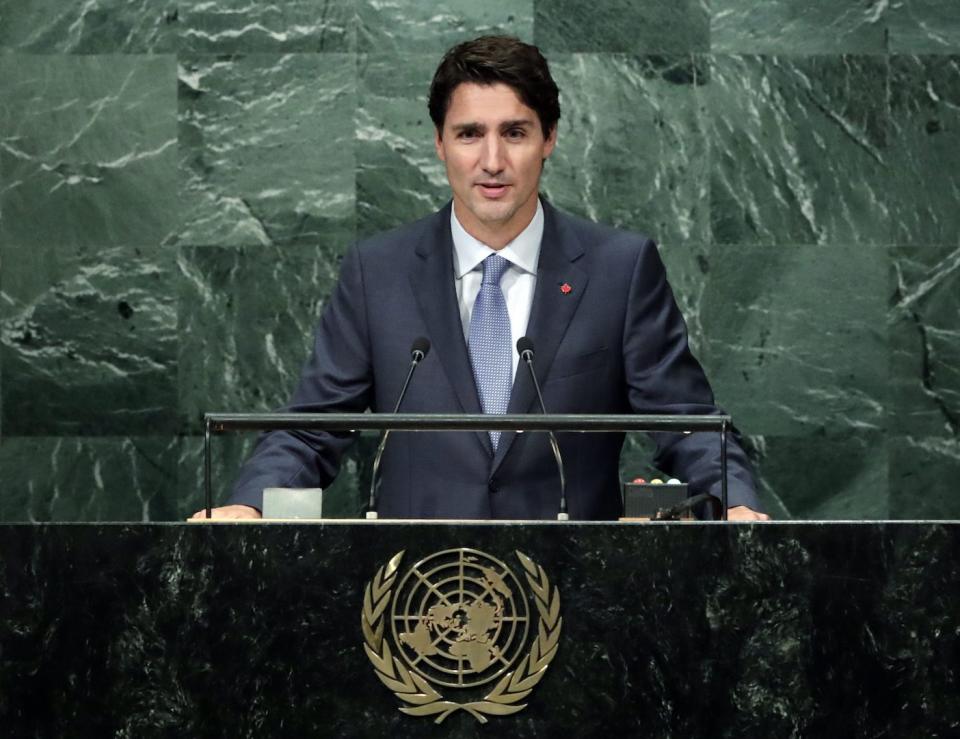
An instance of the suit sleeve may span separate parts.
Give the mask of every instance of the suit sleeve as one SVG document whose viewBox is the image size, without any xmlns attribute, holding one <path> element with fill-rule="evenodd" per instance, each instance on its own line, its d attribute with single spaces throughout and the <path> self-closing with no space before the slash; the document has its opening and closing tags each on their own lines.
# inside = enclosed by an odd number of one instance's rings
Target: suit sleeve
<svg viewBox="0 0 960 739">
<path fill-rule="evenodd" d="M 363 412 L 369 405 L 373 387 L 363 274 L 359 250 L 353 247 L 344 260 L 340 277 L 315 333 L 312 351 L 302 370 L 298 385 L 289 404 L 281 410 L 285 412 Z M 346 433 L 277 431 L 263 434 L 249 460 L 242 466 L 228 503 L 249 505 L 262 511 L 262 492 L 265 487 L 328 487 L 339 471 L 341 457 L 355 439 L 355 434 Z"/>
<path fill-rule="evenodd" d="M 623 336 L 623 350 L 629 404 L 634 412 L 657 414 L 693 414 L 716 415 L 724 413 L 715 404 L 712 390 L 700 365 L 689 349 L 686 324 L 676 303 L 655 243 L 648 239 L 640 249 L 631 282 Z M 720 442 L 718 433 L 704 432 L 681 434 L 657 432 L 650 435 L 656 444 L 655 464 L 660 469 L 688 483 L 692 494 L 707 492 L 718 498 L 721 494 Z M 728 507 L 745 505 L 760 511 L 750 464 L 735 431 L 728 436 Z"/>
</svg>

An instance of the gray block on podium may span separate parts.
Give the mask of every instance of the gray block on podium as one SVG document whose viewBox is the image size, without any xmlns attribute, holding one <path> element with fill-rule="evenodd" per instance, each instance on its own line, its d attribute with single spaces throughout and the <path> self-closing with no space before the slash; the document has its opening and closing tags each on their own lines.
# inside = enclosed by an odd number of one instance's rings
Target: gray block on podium
<svg viewBox="0 0 960 739">
<path fill-rule="evenodd" d="M 263 489 L 263 506 L 262 515 L 264 519 L 320 519 L 322 515 L 322 488 L 282 488 L 273 487 Z"/>
</svg>

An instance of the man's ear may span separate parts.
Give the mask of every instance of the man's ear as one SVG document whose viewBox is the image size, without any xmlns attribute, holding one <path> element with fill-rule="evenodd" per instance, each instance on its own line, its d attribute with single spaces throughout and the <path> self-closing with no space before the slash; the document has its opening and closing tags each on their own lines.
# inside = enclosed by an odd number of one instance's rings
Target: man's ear
<svg viewBox="0 0 960 739">
<path fill-rule="evenodd" d="M 558 124 L 554 124 L 547 137 L 544 142 L 543 155 L 544 160 L 548 158 L 552 153 L 556 145 L 557 137 Z"/>
<path fill-rule="evenodd" d="M 445 153 L 443 149 L 443 143 L 442 139 L 441 130 L 439 127 L 435 127 L 435 140 L 434 140 L 436 152 L 438 157 L 441 161 L 445 161 Z"/>
</svg>

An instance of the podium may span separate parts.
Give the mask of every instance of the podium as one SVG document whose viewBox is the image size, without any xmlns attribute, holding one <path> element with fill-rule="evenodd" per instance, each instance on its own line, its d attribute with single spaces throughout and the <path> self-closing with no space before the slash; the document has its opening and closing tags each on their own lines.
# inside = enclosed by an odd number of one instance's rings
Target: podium
<svg viewBox="0 0 960 739">
<path fill-rule="evenodd" d="M 494 523 L 356 521 L 309 524 L 251 523 L 165 524 L 16 524 L 0 526 L 0 722 L 6 736 L 516 736 L 947 736 L 960 722 L 960 588 L 960 525 L 953 523 Z M 385 566 L 403 551 L 390 592 L 397 593 L 408 567 L 443 552 L 474 551 L 508 565 L 522 585 L 527 576 L 518 551 L 542 569 L 549 599 L 560 598 L 551 633 L 559 627 L 554 657 L 513 715 L 484 714 L 487 724 L 460 708 L 435 725 L 437 714 L 411 717 L 398 709 L 410 706 L 381 680 L 365 646 L 365 596 L 379 572 L 381 590 L 388 581 Z M 443 700 L 466 702 L 454 688 L 438 686 Z M 542 618 L 532 593 L 528 601 L 532 622 Z M 496 680 L 477 689 L 481 699 L 497 685 Z M 518 651 L 520 660 L 531 655 L 529 640 Z M 415 623 L 406 621 L 399 631 L 413 635 Z M 452 623 L 435 611 L 433 624 Z"/>
</svg>

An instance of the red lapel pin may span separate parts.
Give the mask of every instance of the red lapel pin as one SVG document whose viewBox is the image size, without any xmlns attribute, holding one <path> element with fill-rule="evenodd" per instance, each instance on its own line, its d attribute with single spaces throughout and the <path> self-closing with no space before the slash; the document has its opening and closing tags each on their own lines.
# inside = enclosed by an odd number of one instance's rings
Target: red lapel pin
<svg viewBox="0 0 960 739">
<path fill-rule="evenodd" d="M 561 292 L 566 295 L 572 292 L 572 286 L 568 283 L 564 282 L 560 287 Z"/>
</svg>

